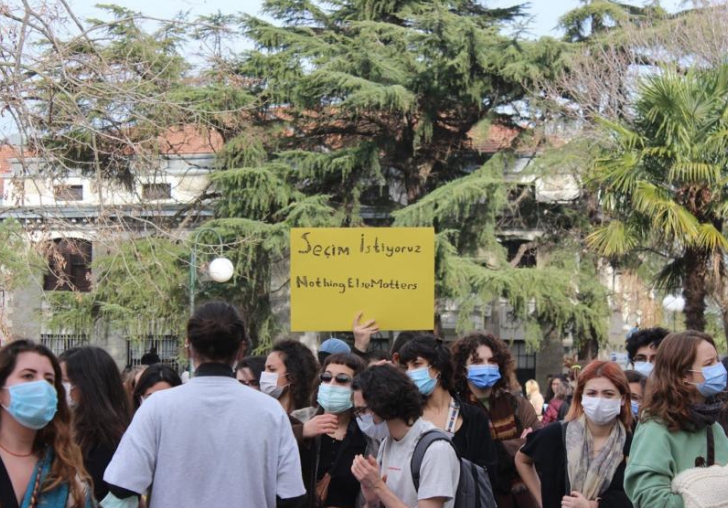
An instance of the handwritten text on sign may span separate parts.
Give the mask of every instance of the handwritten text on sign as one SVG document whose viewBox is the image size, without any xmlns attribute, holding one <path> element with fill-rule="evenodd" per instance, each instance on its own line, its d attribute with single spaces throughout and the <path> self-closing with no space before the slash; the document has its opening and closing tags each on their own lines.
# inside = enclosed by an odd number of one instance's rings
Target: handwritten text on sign
<svg viewBox="0 0 728 508">
<path fill-rule="evenodd" d="M 433 328 L 434 300 L 434 230 L 430 228 L 310 228 L 291 230 L 291 327 L 293 331 L 351 331 L 353 318 L 359 312 L 364 312 L 363 320 L 376 319 L 381 330 L 427 330 Z"/>
</svg>

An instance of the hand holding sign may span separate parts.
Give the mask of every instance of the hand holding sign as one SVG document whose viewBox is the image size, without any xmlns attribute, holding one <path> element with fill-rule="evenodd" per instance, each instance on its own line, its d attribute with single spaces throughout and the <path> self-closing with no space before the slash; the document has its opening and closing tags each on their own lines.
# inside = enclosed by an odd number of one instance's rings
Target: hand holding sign
<svg viewBox="0 0 728 508">
<path fill-rule="evenodd" d="M 371 319 L 362 324 L 361 319 L 363 316 L 363 312 L 359 312 L 355 318 L 353 325 L 354 343 L 354 347 L 361 352 L 367 352 L 372 336 L 380 331 L 375 319 Z"/>
</svg>

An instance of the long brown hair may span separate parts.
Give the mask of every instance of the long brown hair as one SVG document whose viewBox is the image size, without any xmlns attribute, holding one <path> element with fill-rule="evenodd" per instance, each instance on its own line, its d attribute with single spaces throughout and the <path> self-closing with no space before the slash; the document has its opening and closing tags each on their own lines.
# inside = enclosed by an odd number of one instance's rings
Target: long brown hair
<svg viewBox="0 0 728 508">
<path fill-rule="evenodd" d="M 71 419 L 71 414 L 66 401 L 65 392 L 62 382 L 62 375 L 59 362 L 50 350 L 42 345 L 36 344 L 29 340 L 16 340 L 0 349 L 0 386 L 4 386 L 7 379 L 16 368 L 18 356 L 23 353 L 35 353 L 49 359 L 53 369 L 55 377 L 53 385 L 58 395 L 57 411 L 50 423 L 45 427 L 37 431 L 33 445 L 33 451 L 41 456 L 49 447 L 54 453 L 54 457 L 49 474 L 42 487 L 42 492 L 47 492 L 64 483 L 68 484 L 70 494 L 74 501 L 75 506 L 81 507 L 85 506 L 86 489 L 82 482 L 91 485 L 91 481 L 84 467 L 81 449 L 74 441 L 72 434 Z"/>
<path fill-rule="evenodd" d="M 577 384 L 571 406 L 565 420 L 570 421 L 577 419 L 584 413 L 582 402 L 584 388 L 587 382 L 593 379 L 602 377 L 607 379 L 617 388 L 622 399 L 622 405 L 619 417 L 625 428 L 629 432 L 631 431 L 632 419 L 631 405 L 629 403 L 630 390 L 627 378 L 624 372 L 616 363 L 607 361 L 594 360 L 583 369 L 577 380 Z"/>
<path fill-rule="evenodd" d="M 714 339 L 708 334 L 693 330 L 689 330 L 681 333 L 672 333 L 665 338 L 658 348 L 653 371 L 648 379 L 646 393 L 643 401 L 642 412 L 642 420 L 652 419 L 662 422 L 672 431 L 685 430 L 685 423 L 689 421 L 690 411 L 690 406 L 698 402 L 696 389 L 683 381 L 695 362 L 698 347 L 701 341 L 706 341 L 715 347 Z"/>
</svg>

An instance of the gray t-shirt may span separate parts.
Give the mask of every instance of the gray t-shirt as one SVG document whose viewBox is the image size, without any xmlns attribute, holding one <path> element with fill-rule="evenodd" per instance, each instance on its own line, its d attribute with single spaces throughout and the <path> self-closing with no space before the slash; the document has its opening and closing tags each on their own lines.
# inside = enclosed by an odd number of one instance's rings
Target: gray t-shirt
<svg viewBox="0 0 728 508">
<path fill-rule="evenodd" d="M 432 424 L 420 418 L 415 423 L 401 441 L 396 441 L 390 437 L 384 440 L 379 451 L 378 460 L 382 476 L 386 476 L 386 484 L 404 504 L 412 508 L 416 508 L 419 500 L 441 497 L 449 500 L 444 504 L 445 508 L 453 508 L 460 472 L 459 462 L 453 447 L 445 441 L 436 441 L 429 446 L 423 460 L 420 472 L 420 486 L 419 491 L 415 490 L 411 472 L 411 459 L 420 436 L 426 431 L 437 428 Z"/>
<path fill-rule="evenodd" d="M 105 482 L 139 493 L 145 492 L 153 482 L 150 505 L 156 508 L 178 508 L 184 506 L 207 508 L 226 506 L 275 508 L 277 498 L 293 498 L 305 494 L 298 449 L 288 417 L 275 399 L 242 385 L 232 377 L 205 376 L 194 378 L 182 386 L 155 393 L 146 400 L 135 415 L 104 475 Z"/>
</svg>

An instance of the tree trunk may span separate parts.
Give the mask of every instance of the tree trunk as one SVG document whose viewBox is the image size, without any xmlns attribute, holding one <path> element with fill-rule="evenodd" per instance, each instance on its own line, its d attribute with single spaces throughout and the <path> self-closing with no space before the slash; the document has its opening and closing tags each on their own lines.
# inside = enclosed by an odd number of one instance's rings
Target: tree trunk
<svg viewBox="0 0 728 508">
<path fill-rule="evenodd" d="M 705 330 L 705 311 L 706 307 L 708 264 L 709 254 L 704 250 L 700 249 L 688 248 L 685 254 L 685 274 L 683 284 L 683 295 L 685 299 L 685 307 L 684 311 L 686 328 L 701 331 Z"/>
</svg>

